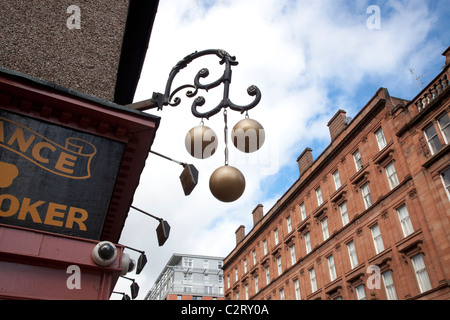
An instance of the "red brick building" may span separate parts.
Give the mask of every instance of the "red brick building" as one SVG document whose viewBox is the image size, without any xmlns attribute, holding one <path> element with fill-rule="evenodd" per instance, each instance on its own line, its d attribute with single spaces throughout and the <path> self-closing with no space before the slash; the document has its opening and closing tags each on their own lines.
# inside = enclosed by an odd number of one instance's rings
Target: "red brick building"
<svg viewBox="0 0 450 320">
<path fill-rule="evenodd" d="M 254 227 L 247 235 L 243 225 L 236 232 L 236 246 L 224 261 L 225 298 L 233 300 L 300 299 L 450 299 L 450 232 L 449 224 L 450 202 L 450 113 L 449 84 L 450 47 L 443 54 L 446 58 L 445 66 L 440 74 L 411 101 L 391 97 L 387 89 L 381 88 L 353 119 L 347 118 L 345 111 L 339 110 L 329 123 L 331 142 L 318 158 L 313 161 L 311 149 L 306 148 L 298 159 L 300 177 L 265 215 L 261 204 L 253 210 Z"/>
</svg>

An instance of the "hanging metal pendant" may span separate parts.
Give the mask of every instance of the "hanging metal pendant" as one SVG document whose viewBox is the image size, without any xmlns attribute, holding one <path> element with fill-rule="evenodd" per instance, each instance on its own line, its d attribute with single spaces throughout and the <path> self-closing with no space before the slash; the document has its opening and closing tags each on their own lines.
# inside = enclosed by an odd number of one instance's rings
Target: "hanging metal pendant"
<svg viewBox="0 0 450 320">
<path fill-rule="evenodd" d="M 238 122 L 233 128 L 231 135 L 234 146 L 239 150 L 246 153 L 251 153 L 256 151 L 260 149 L 264 143 L 265 139 L 265 131 L 261 124 L 255 120 L 247 118 Z"/>
<path fill-rule="evenodd" d="M 200 125 L 191 129 L 187 134 L 185 138 L 185 146 L 189 154 L 194 157 L 198 159 L 206 159 L 213 155 L 216 152 L 218 144 L 218 139 L 216 133 L 210 128 L 204 125 Z"/>
<path fill-rule="evenodd" d="M 246 181 L 244 176 L 237 168 L 230 166 L 226 165 L 219 168 L 214 171 L 210 178 L 209 184 L 210 190 L 214 197 L 219 200 L 223 202 L 231 202 L 235 201 L 241 197 L 245 190 Z"/>
</svg>

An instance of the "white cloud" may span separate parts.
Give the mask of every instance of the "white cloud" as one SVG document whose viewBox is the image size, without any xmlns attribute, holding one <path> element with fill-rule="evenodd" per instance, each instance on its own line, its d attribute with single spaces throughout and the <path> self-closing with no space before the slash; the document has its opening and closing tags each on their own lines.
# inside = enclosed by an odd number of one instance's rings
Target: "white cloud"
<svg viewBox="0 0 450 320">
<path fill-rule="evenodd" d="M 200 172 L 199 184 L 190 197 L 185 197 L 178 180 L 182 167 L 150 154 L 135 197 L 134 205 L 168 221 L 172 227 L 170 238 L 162 249 L 157 246 L 155 230 L 158 222 L 131 210 L 123 232 L 121 243 L 147 252 L 149 262 L 142 275 L 136 277 L 141 289 L 140 298 L 144 298 L 173 252 L 225 256 L 235 247 L 235 230 L 242 224 L 250 230 L 252 226 L 252 211 L 258 203 L 263 203 L 265 213 L 286 190 L 281 190 L 276 194 L 264 194 L 260 185 L 285 165 L 294 166 L 296 157 L 316 139 L 329 140 L 326 124 L 339 108 L 357 111 L 364 105 L 352 105 L 360 87 L 375 93 L 379 86 L 392 87 L 400 95 L 415 91 L 416 86 L 407 69 L 411 64 L 423 70 L 441 51 L 436 43 L 426 38 L 433 27 L 433 19 L 424 1 L 393 1 L 381 2 L 381 30 L 369 30 L 366 25 L 368 1 L 347 2 L 343 1 L 233 0 L 202 1 L 198 0 L 163 0 L 160 4 L 153 30 L 147 57 L 135 101 L 148 99 L 154 91 L 163 92 L 169 72 L 178 61 L 189 53 L 206 49 L 224 49 L 236 57 L 240 64 L 234 68 L 230 99 L 235 103 L 246 104 L 253 99 L 246 94 L 247 86 L 255 84 L 262 90 L 263 98 L 259 106 L 249 112 L 251 118 L 258 120 L 266 130 L 266 143 L 258 153 L 243 155 L 230 144 L 230 164 L 239 168 L 247 179 L 247 188 L 241 199 L 231 204 L 220 203 L 210 195 L 208 184 L 210 174 L 224 162 L 223 150 L 223 117 L 219 114 L 204 123 L 217 132 L 220 142 L 217 154 L 206 160 L 196 160 L 187 153 L 184 146 L 184 138 L 189 129 L 199 124 L 200 120 L 193 117 L 190 112 L 191 101 L 181 94 L 182 104 L 176 108 L 165 107 L 163 112 L 149 111 L 163 118 L 152 149 L 177 160 L 194 163 Z M 178 85 L 192 82 L 194 76 L 206 63 L 199 59 L 182 71 L 177 78 Z M 217 79 L 223 70 L 216 57 L 206 59 L 211 74 L 205 82 Z M 220 101 L 221 87 L 212 90 L 202 111 L 213 107 Z M 230 111 L 228 125 L 229 129 L 244 116 Z M 128 291 L 129 282 L 120 280 L 116 291 Z"/>
</svg>

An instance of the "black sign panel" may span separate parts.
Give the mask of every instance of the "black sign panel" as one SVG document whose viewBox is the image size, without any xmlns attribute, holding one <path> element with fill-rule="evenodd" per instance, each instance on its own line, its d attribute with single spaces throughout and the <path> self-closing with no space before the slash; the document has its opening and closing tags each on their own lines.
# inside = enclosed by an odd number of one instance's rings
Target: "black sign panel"
<svg viewBox="0 0 450 320">
<path fill-rule="evenodd" d="M 107 212 L 125 146 L 121 142 L 60 126 L 2 110 L 0 110 L 0 223 L 24 227 L 56 233 L 97 240 L 99 239 Z"/>
</svg>

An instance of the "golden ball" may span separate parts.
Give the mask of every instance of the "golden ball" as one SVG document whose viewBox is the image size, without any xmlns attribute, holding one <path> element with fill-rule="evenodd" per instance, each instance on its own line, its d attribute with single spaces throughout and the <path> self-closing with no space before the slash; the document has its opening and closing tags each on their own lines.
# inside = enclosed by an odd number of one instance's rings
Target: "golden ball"
<svg viewBox="0 0 450 320">
<path fill-rule="evenodd" d="M 239 150 L 246 153 L 251 153 L 259 150 L 262 146 L 265 140 L 265 131 L 261 124 L 255 120 L 247 118 L 238 122 L 233 128 L 231 135 L 234 146 Z"/>
<path fill-rule="evenodd" d="M 217 148 L 218 144 L 218 139 L 216 133 L 210 128 L 206 126 L 201 125 L 193 128 L 188 132 L 185 138 L 185 146 L 189 154 L 194 157 L 200 159 L 204 159 L 208 158 L 214 154 Z"/>
<path fill-rule="evenodd" d="M 235 201 L 240 198 L 243 193 L 245 189 L 245 184 L 246 184 L 244 175 L 236 168 L 231 166 L 224 166 L 219 168 L 214 171 L 210 178 L 209 185 L 211 192 L 214 196 L 214 197 L 223 202 L 231 202 Z"/>
</svg>

